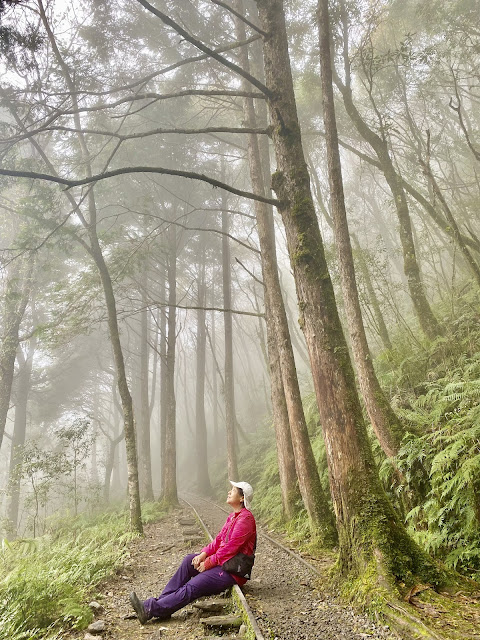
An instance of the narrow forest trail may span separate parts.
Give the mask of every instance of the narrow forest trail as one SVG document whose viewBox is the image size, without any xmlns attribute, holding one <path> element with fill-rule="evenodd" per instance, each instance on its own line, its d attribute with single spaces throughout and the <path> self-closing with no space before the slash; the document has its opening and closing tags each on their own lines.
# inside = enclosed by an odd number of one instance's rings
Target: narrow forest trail
<svg viewBox="0 0 480 640">
<path fill-rule="evenodd" d="M 397 638 L 385 628 L 374 625 L 368 618 L 339 603 L 334 596 L 318 589 L 318 577 L 287 554 L 269 543 L 264 538 L 259 538 L 253 579 L 242 589 L 265 638 L 269 640 L 363 640 L 367 638 L 387 640 Z M 170 620 L 157 622 L 153 620 L 142 626 L 135 617 L 128 601 L 129 592 L 135 590 L 141 599 L 160 592 L 185 555 L 202 548 L 204 541 L 192 546 L 190 542 L 185 542 L 179 520 L 184 516 L 193 517 L 192 511 L 186 507 L 174 511 L 166 518 L 145 527 L 145 535 L 131 543 L 129 560 L 120 571 L 99 588 L 97 600 L 102 607 L 94 618 L 105 621 L 105 632 L 95 637 L 99 640 L 129 640 L 146 639 L 199 640 L 206 635 L 195 608 L 191 604 L 173 615 Z M 211 531 L 215 534 L 223 525 L 226 515 L 214 505 L 210 505 L 188 496 Z M 90 637 L 87 630 L 66 635 L 70 640 Z M 318 560 L 318 568 L 329 566 L 332 559 L 327 557 Z"/>
<path fill-rule="evenodd" d="M 400 638 L 386 626 L 380 625 L 343 603 L 323 585 L 321 577 L 287 552 L 260 535 L 258 539 L 255 565 L 252 579 L 242 589 L 265 640 L 392 640 Z M 133 541 L 130 546 L 130 559 L 118 573 L 99 587 L 97 599 L 101 606 L 95 617 L 105 622 L 105 630 L 100 635 L 89 635 L 88 631 L 78 632 L 65 636 L 70 639 L 99 640 L 135 640 L 140 639 L 205 640 L 208 635 L 200 621 L 200 614 L 193 605 L 189 605 L 165 621 L 152 620 L 142 627 L 137 620 L 128 600 L 129 592 L 134 591 L 143 599 L 159 593 L 187 553 L 198 552 L 205 543 L 204 533 L 197 524 L 198 537 L 192 541 L 187 538 L 180 520 L 196 516 L 186 503 L 160 521 L 146 526 L 144 537 Z M 433 614 L 447 614 L 448 619 L 435 625 L 438 631 L 449 631 L 444 637 L 471 640 L 480 637 L 474 630 L 480 617 L 478 611 L 480 603 L 457 593 L 455 598 L 451 598 L 454 608 L 463 611 L 461 616 L 467 624 L 463 629 L 445 609 L 419 602 L 419 606 Z M 196 510 L 211 533 L 215 535 L 224 524 L 226 514 L 217 504 L 189 495 L 187 500 Z M 326 553 L 324 557 L 306 558 L 320 573 L 326 573 L 332 564 L 332 556 Z M 274 536 L 280 544 L 287 545 L 278 533 Z M 229 631 L 228 638 L 237 637 Z"/>
</svg>

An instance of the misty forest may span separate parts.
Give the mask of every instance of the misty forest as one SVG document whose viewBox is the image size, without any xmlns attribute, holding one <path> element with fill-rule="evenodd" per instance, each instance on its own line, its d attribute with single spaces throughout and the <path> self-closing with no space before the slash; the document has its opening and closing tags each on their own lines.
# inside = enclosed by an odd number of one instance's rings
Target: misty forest
<svg viewBox="0 0 480 640">
<path fill-rule="evenodd" d="M 190 494 L 223 504 L 229 479 L 253 484 L 252 510 L 258 523 L 310 558 L 331 558 L 324 582 L 343 601 L 383 622 L 404 638 L 480 638 L 460 625 L 480 623 L 480 4 L 478 0 L 4 0 L 0 2 L 0 540 L 0 639 L 79 638 L 92 618 L 88 602 L 123 562 L 149 525 L 172 518 Z"/>
</svg>

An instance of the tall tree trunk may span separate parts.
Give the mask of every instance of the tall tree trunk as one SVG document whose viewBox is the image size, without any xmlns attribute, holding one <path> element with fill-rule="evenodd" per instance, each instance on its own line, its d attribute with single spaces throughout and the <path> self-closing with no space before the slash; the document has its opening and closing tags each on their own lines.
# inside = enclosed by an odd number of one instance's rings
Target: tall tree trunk
<svg viewBox="0 0 480 640">
<path fill-rule="evenodd" d="M 285 227 L 289 254 L 296 285 L 302 324 L 306 339 L 326 449 L 331 491 L 339 536 L 339 568 L 343 571 L 353 571 L 361 575 L 371 571 L 381 581 L 384 574 L 411 582 L 411 576 L 420 575 L 437 584 L 438 576 L 431 562 L 409 538 L 382 489 L 368 439 L 346 342 L 342 330 L 310 189 L 308 170 L 304 158 L 290 66 L 283 4 L 281 0 L 257 0 L 262 29 L 270 35 L 264 39 L 266 82 L 271 93 L 268 101 L 278 170 L 273 176 L 273 185 L 280 202 L 279 207 Z M 397 552 L 402 549 L 401 558 Z"/>
<path fill-rule="evenodd" d="M 117 390 L 117 384 L 115 375 L 112 382 L 111 398 L 112 398 L 111 408 L 112 424 L 112 436 L 107 436 L 108 441 L 105 468 L 105 474 L 103 494 L 103 498 L 105 505 L 110 502 L 111 491 L 112 487 L 118 488 L 120 484 L 120 464 L 118 452 L 118 446 L 124 438 L 124 431 L 119 432 L 119 420 L 121 407 L 117 406 L 119 404 L 116 396 Z"/>
<path fill-rule="evenodd" d="M 230 310 L 232 306 L 231 279 L 231 256 L 228 236 L 229 230 L 229 212 L 224 191 L 222 197 L 222 262 L 223 296 L 224 315 L 225 364 L 224 395 L 225 401 L 227 452 L 227 469 L 229 480 L 238 481 L 237 451 L 236 424 L 234 381 L 232 315 Z M 222 182 L 225 174 L 224 164 L 222 159 Z"/>
<path fill-rule="evenodd" d="M 150 423 L 149 382 L 149 352 L 148 335 L 149 331 L 147 290 L 148 286 L 148 265 L 146 265 L 143 277 L 141 300 L 142 310 L 140 314 L 140 420 L 139 438 L 141 454 L 140 458 L 142 467 L 142 483 L 141 490 L 144 499 L 150 501 L 154 500 L 152 480 L 151 452 Z"/>
<path fill-rule="evenodd" d="M 200 240 L 197 285 L 197 334 L 196 357 L 196 411 L 195 415 L 196 421 L 196 454 L 198 491 L 203 495 L 211 495 L 212 491 L 208 470 L 208 459 L 207 432 L 205 412 L 205 387 L 206 365 L 206 313 L 205 308 L 206 304 L 205 259 L 205 240 L 204 233 L 200 232 Z"/>
<path fill-rule="evenodd" d="M 371 129 L 359 112 L 354 103 L 350 83 L 350 74 L 347 60 L 344 61 L 347 68 L 345 84 L 341 80 L 332 65 L 334 82 L 341 92 L 346 110 L 358 132 L 371 146 L 376 154 L 382 171 L 393 196 L 399 225 L 400 238 L 403 254 L 403 266 L 415 312 L 421 328 L 427 337 L 432 339 L 441 334 L 440 327 L 433 313 L 426 297 L 420 273 L 413 236 L 410 214 L 402 179 L 396 170 L 389 152 L 387 142 Z"/>
<path fill-rule="evenodd" d="M 212 402 L 214 443 L 215 453 L 218 454 L 219 431 L 218 424 L 218 404 L 219 400 L 218 395 L 218 384 L 217 375 L 216 356 L 215 352 L 216 348 L 216 330 L 215 311 L 211 311 L 211 332 L 210 345 L 212 353 L 212 361 L 211 365 L 212 375 Z M 211 293 L 212 297 L 212 308 L 216 305 L 214 282 L 212 277 Z"/>
<path fill-rule="evenodd" d="M 428 180 L 434 195 L 440 203 L 447 219 L 448 223 L 448 227 L 464 258 L 472 274 L 476 281 L 478 286 L 480 286 L 480 267 L 465 242 L 459 227 L 451 209 L 431 169 L 430 162 L 430 131 L 427 131 L 427 160 L 423 159 L 419 152 L 419 161 Z"/>
<path fill-rule="evenodd" d="M 90 246 L 86 246 L 99 272 L 106 303 L 109 333 L 112 346 L 118 386 L 122 406 L 125 436 L 130 517 L 130 523 L 133 530 L 143 533 L 139 487 L 134 415 L 132 399 L 127 380 L 124 360 L 119 331 L 115 297 L 111 277 L 100 246 L 97 233 L 97 212 L 93 189 L 92 185 L 88 190 L 87 200 L 88 204 L 89 220 L 85 219 L 78 206 L 75 207 L 76 213 L 87 232 Z M 63 59 L 45 13 L 43 0 L 37 0 L 41 19 L 51 45 L 53 53 L 60 67 L 70 94 L 75 112 L 73 116 L 76 130 L 81 131 L 82 125 L 79 112 L 76 87 L 69 70 L 68 66 Z M 85 167 L 86 177 L 92 177 L 91 157 L 83 133 L 77 133 L 77 139 L 79 144 L 82 161 Z"/>
<path fill-rule="evenodd" d="M 165 302 L 166 304 L 166 284 L 167 272 L 164 266 L 160 264 L 159 285 L 159 295 L 162 306 L 160 308 L 160 371 L 160 459 L 161 481 L 161 492 L 165 484 L 165 456 L 166 434 L 167 408 L 167 316 Z"/>
<path fill-rule="evenodd" d="M 110 502 L 111 485 L 116 486 L 114 475 L 115 465 L 115 460 L 119 443 L 124 439 L 124 432 L 123 432 L 116 436 L 117 422 L 114 418 L 114 432 L 113 437 L 108 439 L 108 447 L 105 468 L 105 475 L 103 495 L 104 503 L 107 504 Z"/>
<path fill-rule="evenodd" d="M 358 252 L 358 263 L 368 294 L 371 306 L 372 307 L 379 335 L 386 350 L 392 350 L 392 345 L 388 331 L 381 309 L 379 301 L 372 282 L 368 267 L 362 254 L 362 249 L 355 234 L 351 234 L 352 239 Z"/>
<path fill-rule="evenodd" d="M 21 323 L 30 297 L 32 273 L 34 264 L 34 254 L 28 255 L 30 256 L 18 258 L 11 262 L 7 277 L 2 323 L 2 334 L 0 340 L 0 450 L 2 445 L 8 412 L 10 405 L 12 388 L 17 350 L 19 346 L 19 332 Z"/>
<path fill-rule="evenodd" d="M 355 366 L 364 403 L 373 428 L 381 446 L 388 458 L 397 455 L 405 431 L 393 410 L 377 379 L 365 332 L 358 293 L 345 204 L 335 111 L 331 67 L 329 21 L 323 5 L 323 0 L 319 0 L 317 12 L 319 32 L 321 78 L 328 172 L 331 200 L 331 212 L 345 308 Z"/>
<path fill-rule="evenodd" d="M 296 500 L 295 491 L 297 477 L 302 498 L 313 528 L 325 545 L 333 545 L 336 541 L 335 524 L 320 479 L 308 434 L 298 381 L 289 329 L 279 281 L 272 209 L 266 203 L 255 202 L 255 208 L 261 255 L 270 367 L 272 375 L 272 398 L 282 494 L 282 499 L 286 516 L 292 517 Z M 250 134 L 248 140 L 250 175 L 253 191 L 261 195 L 266 195 L 257 136 Z M 256 127 L 256 117 L 252 98 L 244 98 L 244 118 L 248 127 Z M 241 41 L 246 38 L 243 22 L 237 21 L 237 39 Z M 240 52 L 242 68 L 249 72 L 248 52 L 244 48 L 244 53 Z M 237 10 L 243 14 L 243 2 L 237 0 Z M 282 410 L 288 413 L 282 415 Z"/>
<path fill-rule="evenodd" d="M 17 359 L 19 363 L 18 382 L 17 381 L 14 425 L 10 453 L 9 476 L 9 494 L 7 506 L 8 536 L 16 539 L 18 520 L 23 452 L 23 447 L 25 443 L 27 426 L 27 410 L 29 393 L 31 388 L 31 376 L 33 360 L 36 344 L 36 338 L 32 337 L 29 342 L 28 352 L 25 358 L 19 347 Z"/>
<path fill-rule="evenodd" d="M 143 532 L 141 513 L 135 430 L 133 407 L 132 399 L 127 380 L 118 324 L 115 298 L 110 274 L 103 257 L 96 233 L 96 225 L 90 225 L 88 230 L 93 257 L 100 274 L 106 302 L 109 332 L 111 341 L 117 377 L 118 388 L 122 406 L 124 425 L 127 465 L 127 476 L 131 527 L 139 533 Z M 93 198 L 92 191 L 89 195 Z"/>
<path fill-rule="evenodd" d="M 166 361 L 165 395 L 166 411 L 165 436 L 164 471 L 164 484 L 162 488 L 162 501 L 168 506 L 176 506 L 178 502 L 176 476 L 176 414 L 175 381 L 176 333 L 176 276 L 177 242 L 175 226 L 171 225 L 169 231 L 168 280 L 168 327 Z"/>
<path fill-rule="evenodd" d="M 98 381 L 95 376 L 94 381 L 92 416 L 92 434 L 91 463 L 90 483 L 95 486 L 99 483 L 97 456 L 98 425 L 100 421 L 99 412 L 99 388 Z"/>
</svg>

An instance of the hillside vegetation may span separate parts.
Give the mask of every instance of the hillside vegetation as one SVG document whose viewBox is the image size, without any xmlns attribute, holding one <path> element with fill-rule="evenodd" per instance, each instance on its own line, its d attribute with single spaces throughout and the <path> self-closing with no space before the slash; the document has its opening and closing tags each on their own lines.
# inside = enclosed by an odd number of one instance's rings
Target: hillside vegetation
<svg viewBox="0 0 480 640">
<path fill-rule="evenodd" d="M 447 566 L 475 579 L 480 575 L 480 358 L 480 316 L 477 294 L 466 294 L 456 302 L 454 308 L 437 307 L 437 314 L 444 319 L 445 334 L 431 342 L 410 333 L 400 332 L 395 336 L 393 349 L 379 354 L 375 363 L 382 385 L 388 392 L 395 410 L 405 427 L 405 437 L 396 459 L 386 459 L 371 433 L 372 441 L 385 487 L 415 540 L 434 557 L 444 562 Z M 308 518 L 299 501 L 297 516 L 290 522 L 283 522 L 278 470 L 272 428 L 266 426 L 242 457 L 241 475 L 251 481 L 256 491 L 254 509 L 259 518 L 271 526 L 284 529 L 293 541 L 311 549 L 315 547 L 315 541 L 311 539 Z M 303 399 L 315 453 L 325 490 L 329 491 L 323 441 L 313 394 Z M 400 471 L 402 482 L 393 474 L 394 467 Z"/>
</svg>

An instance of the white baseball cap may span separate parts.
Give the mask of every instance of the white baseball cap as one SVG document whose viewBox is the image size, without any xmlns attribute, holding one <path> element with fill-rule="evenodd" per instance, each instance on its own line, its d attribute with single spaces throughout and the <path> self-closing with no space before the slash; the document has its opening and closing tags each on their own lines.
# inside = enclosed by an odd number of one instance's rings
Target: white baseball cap
<svg viewBox="0 0 480 640">
<path fill-rule="evenodd" d="M 253 497 L 253 489 L 249 483 L 245 482 L 236 482 L 230 481 L 231 485 L 242 489 L 244 497 L 244 505 L 248 510 L 250 507 L 250 502 Z"/>
</svg>

